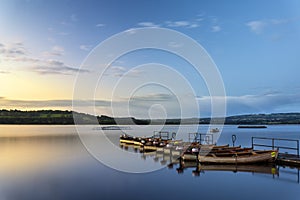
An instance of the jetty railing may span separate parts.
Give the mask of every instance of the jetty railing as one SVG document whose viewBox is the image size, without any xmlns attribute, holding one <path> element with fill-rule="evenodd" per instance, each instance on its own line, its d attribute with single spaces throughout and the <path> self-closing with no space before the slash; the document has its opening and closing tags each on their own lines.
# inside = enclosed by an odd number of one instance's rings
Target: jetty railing
<svg viewBox="0 0 300 200">
<path fill-rule="evenodd" d="M 201 144 L 214 144 L 214 141 L 213 134 L 201 133 L 195 132 L 197 133 L 189 133 L 189 142 L 197 142 Z"/>
<path fill-rule="evenodd" d="M 176 133 L 174 132 L 171 133 L 167 131 L 154 131 L 153 138 L 158 138 L 166 140 L 176 139 Z"/>
<path fill-rule="evenodd" d="M 254 150 L 254 147 L 266 147 L 274 149 L 278 149 L 279 152 L 281 149 L 290 150 L 296 151 L 298 158 L 299 156 L 299 140 L 293 139 L 274 138 L 261 137 L 252 137 L 252 147 Z M 279 142 L 282 141 L 291 143 L 295 144 L 291 147 L 292 146 L 287 146 L 279 145 L 278 142 Z M 272 143 L 270 144 L 260 143 L 256 143 L 258 140 L 263 141 L 268 141 Z"/>
</svg>

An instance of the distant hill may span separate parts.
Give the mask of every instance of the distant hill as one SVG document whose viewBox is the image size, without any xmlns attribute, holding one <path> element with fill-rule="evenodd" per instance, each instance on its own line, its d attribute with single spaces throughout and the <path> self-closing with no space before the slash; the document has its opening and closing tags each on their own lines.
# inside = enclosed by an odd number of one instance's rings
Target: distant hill
<svg viewBox="0 0 300 200">
<path fill-rule="evenodd" d="M 104 115 L 95 117 L 95 116 L 88 114 L 80 113 L 71 111 L 49 110 L 30 111 L 10 110 L 0 110 L 0 124 L 51 124 L 56 125 L 54 124 L 70 125 L 74 124 L 74 120 L 73 116 L 77 117 L 76 123 L 81 124 L 101 124 L 106 125 L 123 124 L 149 124 L 150 120 L 142 120 L 131 118 L 117 118 L 115 119 L 111 117 L 105 116 Z"/>
<path fill-rule="evenodd" d="M 117 124 L 124 125 L 130 125 L 137 124 L 141 125 L 156 124 L 186 124 L 209 124 L 212 120 L 209 118 L 203 118 L 199 119 L 195 118 L 183 119 L 169 119 L 165 120 L 159 119 L 150 120 L 146 119 L 136 119 L 131 117 L 119 118 L 114 118 L 107 116 L 103 115 L 95 117 L 95 116 L 88 114 L 80 113 L 72 111 L 48 110 L 31 111 L 9 110 L 0 110 L 0 124 L 55 124 L 70 125 L 74 124 L 73 114 L 77 118 L 76 122 L 79 124 L 92 124 L 113 125 Z M 273 114 L 254 114 L 244 115 L 230 116 L 225 118 L 225 124 L 242 125 L 258 125 L 265 124 L 263 125 L 282 124 L 300 124 L 300 113 L 275 113 Z M 217 124 L 220 119 L 219 119 L 217 118 L 212 121 Z"/>
</svg>

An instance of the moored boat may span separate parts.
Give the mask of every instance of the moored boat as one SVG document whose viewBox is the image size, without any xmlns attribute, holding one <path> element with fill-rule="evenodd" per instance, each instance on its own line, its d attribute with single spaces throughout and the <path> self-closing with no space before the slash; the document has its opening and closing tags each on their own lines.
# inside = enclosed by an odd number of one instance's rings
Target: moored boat
<svg viewBox="0 0 300 200">
<path fill-rule="evenodd" d="M 217 133 L 221 131 L 217 128 L 213 128 L 209 131 L 212 133 Z"/>
<path fill-rule="evenodd" d="M 209 154 L 204 156 L 200 154 L 198 155 L 198 159 L 200 163 L 205 163 L 224 164 L 249 164 L 267 162 L 275 162 L 275 159 L 276 161 L 278 155 L 278 151 L 276 150 L 253 151 L 248 151 L 244 152 L 232 153 L 228 153 L 225 155 Z"/>
</svg>

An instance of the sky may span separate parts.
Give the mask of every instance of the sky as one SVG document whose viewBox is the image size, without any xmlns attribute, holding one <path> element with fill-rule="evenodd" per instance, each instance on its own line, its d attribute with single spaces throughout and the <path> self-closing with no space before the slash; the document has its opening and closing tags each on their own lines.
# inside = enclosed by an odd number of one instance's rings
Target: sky
<svg viewBox="0 0 300 200">
<path fill-rule="evenodd" d="M 240 1 L 236 0 L 222 1 L 211 0 L 203 1 L 115 0 L 104 1 L 78 0 L 0 0 L 0 109 L 38 110 L 43 109 L 75 110 L 99 115 L 122 116 L 132 116 L 140 118 L 167 118 L 211 116 L 212 110 L 212 97 L 226 100 L 226 115 L 257 113 L 300 112 L 300 81 L 298 77 L 300 73 L 300 2 L 296 0 L 262 1 Z M 112 61 L 103 74 L 99 75 L 103 55 L 99 55 L 96 66 L 85 66 L 91 56 L 102 43 L 117 34 L 126 33 L 134 36 L 135 30 L 140 28 L 157 29 L 169 29 L 185 35 L 200 44 L 215 65 L 222 80 L 226 95 L 215 97 L 211 92 L 207 81 L 195 69 L 191 63 L 179 56 L 159 49 L 142 49 L 129 52 Z M 187 44 L 175 41 L 168 44 L 173 48 L 181 48 Z M 78 81 L 78 77 L 85 78 L 82 82 Z M 121 44 L 117 45 L 112 48 L 121 48 Z M 72 102 L 78 105 L 72 108 Z M 158 39 L 169 39 L 165 36 Z"/>
</svg>

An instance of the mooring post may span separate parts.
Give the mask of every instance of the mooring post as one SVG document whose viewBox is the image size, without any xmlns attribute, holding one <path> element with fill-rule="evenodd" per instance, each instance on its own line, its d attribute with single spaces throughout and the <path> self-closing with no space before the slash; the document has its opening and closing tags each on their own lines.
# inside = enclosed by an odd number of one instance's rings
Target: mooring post
<svg viewBox="0 0 300 200">
<path fill-rule="evenodd" d="M 197 151 L 196 154 L 196 161 L 198 167 L 199 161 L 199 151 Z"/>
<path fill-rule="evenodd" d="M 297 140 L 297 155 L 299 159 L 299 140 Z"/>
<path fill-rule="evenodd" d="M 232 135 L 232 139 L 233 147 L 235 145 L 236 137 L 236 135 L 234 134 Z"/>
<path fill-rule="evenodd" d="M 272 150 L 274 150 L 274 138 L 272 138 Z"/>
<path fill-rule="evenodd" d="M 251 137 L 252 146 L 252 150 L 254 147 L 254 143 L 253 145 L 254 139 L 254 137 Z"/>
</svg>

